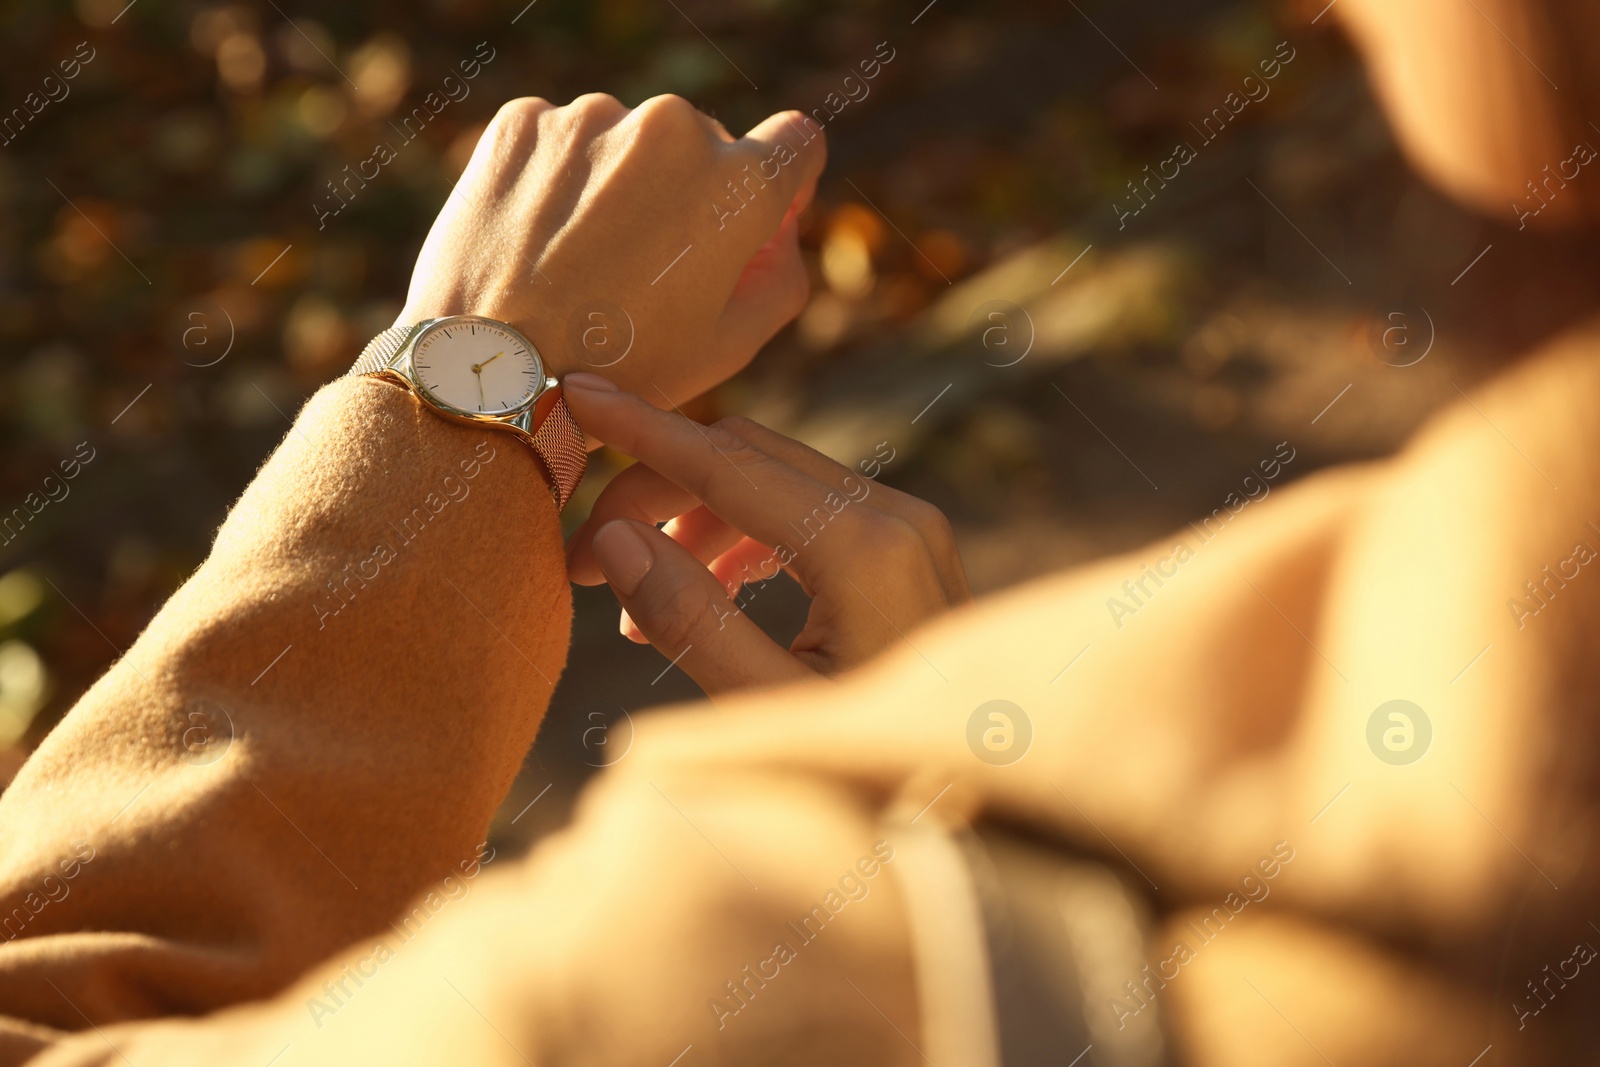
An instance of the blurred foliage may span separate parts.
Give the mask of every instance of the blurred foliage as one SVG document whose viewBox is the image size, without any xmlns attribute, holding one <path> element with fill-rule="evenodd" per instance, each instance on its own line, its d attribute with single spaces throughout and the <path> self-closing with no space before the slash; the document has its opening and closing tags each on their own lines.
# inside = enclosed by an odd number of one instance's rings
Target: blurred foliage
<svg viewBox="0 0 1600 1067">
<path fill-rule="evenodd" d="M 14 58 L 0 72 L 0 109 L 29 109 L 0 151 L 0 508 L 19 506 L 85 441 L 97 456 L 0 551 L 0 743 L 31 723 L 35 740 L 134 636 L 203 556 L 216 526 L 303 401 L 397 313 L 415 252 L 486 122 L 506 98 L 611 92 L 630 105 L 659 92 L 682 93 L 737 132 L 782 107 L 818 108 L 885 41 L 896 57 L 828 127 L 832 165 L 802 234 L 816 285 L 811 305 L 753 366 L 700 408 L 739 407 L 853 461 L 862 441 L 891 439 L 903 459 L 891 476 L 952 512 L 980 590 L 1131 544 L 1208 507 L 1264 442 L 1296 434 L 1315 464 L 1387 450 L 1473 368 L 1474 347 L 1520 347 L 1593 303 L 1575 251 L 1539 245 L 1541 284 L 1512 273 L 1506 316 L 1444 283 L 1484 242 L 1485 229 L 1408 176 L 1331 17 L 1312 27 L 1313 8 L 1211 0 L 1149 3 L 936 0 L 466 0 L 328 5 L 81 0 L 7 5 L 0 22 Z M 575 655 L 614 663 L 602 680 L 570 672 L 535 758 L 528 796 L 574 753 L 590 707 L 624 708 L 691 691 L 676 678 L 647 689 L 660 658 L 619 641 L 604 593 L 582 594 Z M 1298 51 L 1271 89 L 1122 231 L 1111 205 L 1285 39 Z M 1367 351 L 1365 324 L 1375 308 L 1401 296 L 1453 310 L 1461 342 L 1454 380 L 1426 368 L 1402 382 Z M 318 229 L 329 182 L 358 161 L 483 41 L 495 58 L 346 208 Z M 1025 312 L 1035 350 L 1012 366 L 986 346 L 981 308 L 999 299 Z M 1363 374 L 1369 397 L 1308 428 L 1309 415 Z M 69 81 L 60 78 L 81 42 L 94 52 Z"/>
</svg>

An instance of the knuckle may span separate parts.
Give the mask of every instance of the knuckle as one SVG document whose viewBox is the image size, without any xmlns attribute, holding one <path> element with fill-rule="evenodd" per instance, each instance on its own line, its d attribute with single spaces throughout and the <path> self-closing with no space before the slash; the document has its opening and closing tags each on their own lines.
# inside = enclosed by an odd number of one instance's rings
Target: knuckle
<svg viewBox="0 0 1600 1067">
<path fill-rule="evenodd" d="M 919 529 L 906 519 L 878 512 L 861 517 L 854 535 L 859 546 L 866 555 L 892 568 L 904 567 L 927 556 L 927 547 Z"/>
<path fill-rule="evenodd" d="M 581 119 L 600 120 L 613 119 L 625 113 L 627 109 L 615 97 L 605 93 L 594 92 L 581 95 L 576 98 L 566 107 L 571 113 Z"/>
<path fill-rule="evenodd" d="M 725 436 L 724 441 L 735 441 L 742 445 L 747 445 L 753 430 L 759 425 L 753 420 L 745 416 L 736 414 L 723 417 L 713 424 L 714 428 L 730 436 Z"/>
<path fill-rule="evenodd" d="M 714 628 L 716 617 L 708 591 L 704 584 L 677 573 L 662 573 L 658 582 L 647 581 L 630 613 L 651 640 L 665 649 L 678 650 L 702 640 L 709 628 Z"/>
<path fill-rule="evenodd" d="M 908 498 L 909 520 L 927 543 L 936 548 L 943 548 L 954 544 L 954 530 L 948 518 L 941 509 L 928 502 L 915 498 Z"/>
<path fill-rule="evenodd" d="M 702 120 L 697 109 L 685 98 L 672 94 L 663 94 L 651 98 L 643 102 L 634 110 L 641 133 L 668 136 L 678 136 L 691 129 L 702 130 Z"/>
<path fill-rule="evenodd" d="M 719 422 L 704 428 L 705 436 L 712 450 L 690 489 L 697 498 L 704 500 L 713 494 L 714 487 L 722 480 L 737 479 L 738 484 L 757 481 L 749 472 L 767 462 L 767 455 L 744 438 Z"/>
<path fill-rule="evenodd" d="M 758 452 L 741 431 L 747 428 L 749 421 L 740 416 L 729 416 L 703 427 L 704 437 L 715 451 L 734 458 L 736 462 L 741 458 L 748 459 L 752 456 L 734 457 L 734 452 L 754 453 Z"/>
<path fill-rule="evenodd" d="M 499 107 L 489 127 L 490 131 L 497 136 L 517 136 L 530 130 L 536 126 L 539 116 L 552 108 L 548 101 L 537 97 L 520 97 L 508 101 Z"/>
</svg>

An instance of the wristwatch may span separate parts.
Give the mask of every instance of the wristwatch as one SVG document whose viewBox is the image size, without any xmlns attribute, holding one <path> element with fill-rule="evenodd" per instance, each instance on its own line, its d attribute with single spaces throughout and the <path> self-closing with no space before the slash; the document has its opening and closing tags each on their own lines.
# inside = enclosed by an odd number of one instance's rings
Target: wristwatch
<svg viewBox="0 0 1600 1067">
<path fill-rule="evenodd" d="M 380 376 L 407 387 L 438 414 L 451 420 L 498 428 L 517 434 L 529 445 L 548 475 L 550 492 L 559 509 L 565 506 L 582 478 L 587 464 L 585 437 L 566 406 L 558 380 L 548 376 L 537 348 L 512 325 L 482 316 L 462 315 L 428 319 L 409 326 L 396 326 L 382 332 L 369 343 L 346 376 Z"/>
</svg>

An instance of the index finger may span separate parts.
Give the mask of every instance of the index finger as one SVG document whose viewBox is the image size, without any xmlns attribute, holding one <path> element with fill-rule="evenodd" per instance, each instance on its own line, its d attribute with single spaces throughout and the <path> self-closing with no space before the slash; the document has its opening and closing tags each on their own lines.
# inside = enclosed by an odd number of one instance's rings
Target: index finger
<svg viewBox="0 0 1600 1067">
<path fill-rule="evenodd" d="M 780 565 L 792 568 L 814 590 L 811 578 L 822 570 L 844 567 L 858 554 L 851 550 L 860 538 L 843 530 L 831 537 L 818 536 L 829 526 L 858 527 L 865 519 L 863 509 L 847 508 L 854 499 L 850 476 L 840 488 L 828 485 L 771 455 L 724 425 L 703 426 L 677 413 L 657 409 L 636 396 L 616 390 L 607 380 L 585 374 L 568 374 L 564 381 L 568 403 L 584 430 L 622 452 L 635 457 L 703 503 L 713 513 L 754 540 L 772 546 Z"/>
</svg>

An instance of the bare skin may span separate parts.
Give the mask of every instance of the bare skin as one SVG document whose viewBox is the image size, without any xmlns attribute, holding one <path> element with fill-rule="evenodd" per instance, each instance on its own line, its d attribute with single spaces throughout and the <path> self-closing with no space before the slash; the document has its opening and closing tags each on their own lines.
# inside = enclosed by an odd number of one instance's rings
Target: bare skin
<svg viewBox="0 0 1600 1067">
<path fill-rule="evenodd" d="M 863 475 L 748 419 L 732 417 L 705 428 L 675 414 L 660 411 L 590 375 L 569 378 L 568 399 L 589 433 L 642 460 L 611 481 L 569 546 L 570 570 L 580 585 L 608 581 L 623 605 L 623 633 L 650 642 L 712 694 L 838 673 L 861 664 L 896 642 L 901 634 L 972 598 L 950 526 L 939 509 Z M 792 575 L 813 599 L 807 624 L 790 649 L 780 648 L 743 614 L 735 600 L 742 585 L 772 579 L 782 569 Z M 671 519 L 664 532 L 653 525 Z"/>
<path fill-rule="evenodd" d="M 399 325 L 450 314 L 480 314 L 511 323 L 533 340 L 552 375 L 587 369 L 663 406 L 692 397 L 737 372 L 805 304 L 810 284 L 798 248 L 795 219 L 809 202 L 826 159 L 826 141 L 796 113 L 777 113 L 738 139 L 679 97 L 656 97 L 631 110 L 601 93 L 558 107 L 534 97 L 506 103 L 490 124 L 422 248 Z M 714 210 L 732 181 L 749 191 L 749 207 L 724 220 Z"/>
</svg>

